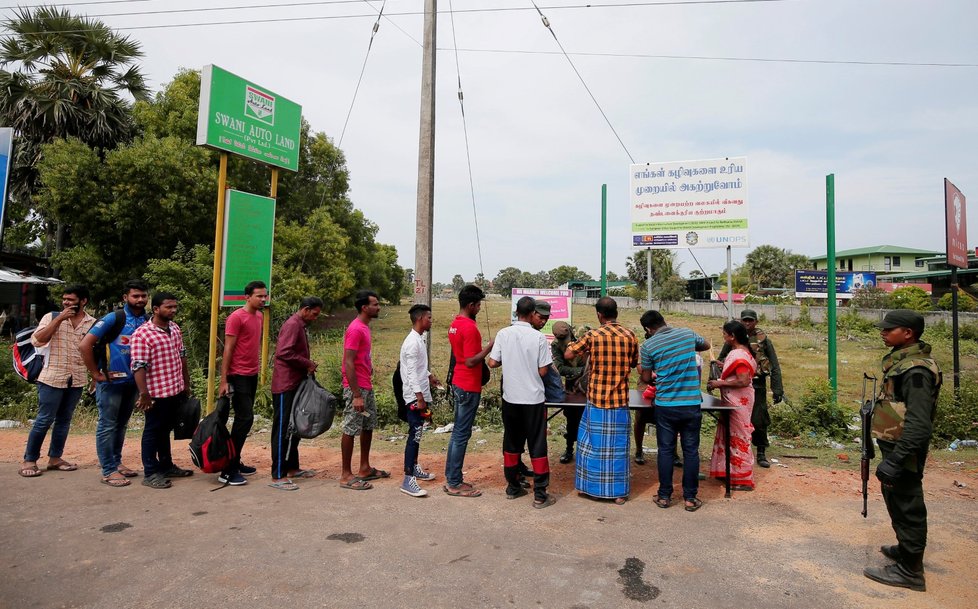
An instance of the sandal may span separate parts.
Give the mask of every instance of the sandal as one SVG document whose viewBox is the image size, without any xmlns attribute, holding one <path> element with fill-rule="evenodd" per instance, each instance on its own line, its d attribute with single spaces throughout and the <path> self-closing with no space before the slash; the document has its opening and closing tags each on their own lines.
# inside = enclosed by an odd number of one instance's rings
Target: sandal
<svg viewBox="0 0 978 609">
<path fill-rule="evenodd" d="M 543 501 L 534 501 L 532 506 L 536 509 L 543 509 L 550 506 L 554 505 L 556 502 L 556 497 L 548 494 L 546 499 Z"/>
<path fill-rule="evenodd" d="M 117 471 L 107 476 L 101 478 L 101 482 L 111 487 L 122 487 L 129 486 L 131 483 L 121 472 Z M 115 477 L 117 473 L 120 477 Z"/>
<path fill-rule="evenodd" d="M 506 495 L 506 499 L 511 500 L 519 498 L 527 495 L 528 491 L 524 488 L 520 487 L 514 491 L 507 490 Z"/>
<path fill-rule="evenodd" d="M 643 465 L 646 464 L 646 461 L 643 454 L 636 454 L 634 458 L 634 462 L 639 465 Z"/>
<path fill-rule="evenodd" d="M 465 482 L 463 482 L 456 487 L 452 487 L 446 484 L 443 487 L 444 492 L 450 496 L 461 497 L 479 497 L 482 493 L 472 485 Z"/>
<path fill-rule="evenodd" d="M 65 472 L 70 471 L 74 471 L 78 469 L 77 465 L 75 464 L 64 461 L 59 462 L 54 464 L 48 464 L 46 468 L 48 470 L 60 471 Z"/>
<path fill-rule="evenodd" d="M 165 477 L 163 473 L 157 473 L 146 477 L 142 481 L 141 485 L 154 489 L 166 489 L 171 487 L 172 483 Z"/>
<path fill-rule="evenodd" d="M 276 482 L 270 483 L 268 486 L 274 489 L 288 491 L 292 491 L 299 490 L 299 486 L 290 480 L 286 479 Z"/>
<path fill-rule="evenodd" d="M 369 474 L 365 476 L 359 476 L 358 478 L 363 481 L 367 481 L 390 477 L 390 472 L 382 470 L 376 468 L 372 468 Z"/>
<path fill-rule="evenodd" d="M 300 469 L 290 476 L 290 478 L 314 478 L 317 474 L 316 470 L 308 470 Z"/>
<path fill-rule="evenodd" d="M 618 497 L 613 500 L 614 505 L 623 505 L 627 502 L 628 498 L 626 497 Z"/>
<path fill-rule="evenodd" d="M 671 498 L 658 496 L 653 500 L 654 504 L 661 508 L 666 509 L 664 508 L 669 508 L 672 504 Z"/>
<path fill-rule="evenodd" d="M 340 487 L 343 488 L 353 490 L 368 490 L 374 487 L 369 482 L 364 479 L 357 477 L 355 477 L 346 482 L 340 482 Z"/>
<path fill-rule="evenodd" d="M 694 512 L 702 506 L 704 502 L 695 497 L 684 501 L 685 505 L 684 506 L 685 511 L 690 512 Z"/>
<path fill-rule="evenodd" d="M 35 465 L 34 466 L 24 467 L 19 470 L 19 475 L 26 478 L 42 476 L 43 472 Z"/>
<path fill-rule="evenodd" d="M 140 474 L 138 472 L 132 469 L 125 466 L 120 465 L 116 470 L 125 477 L 130 478 L 136 477 Z"/>
</svg>

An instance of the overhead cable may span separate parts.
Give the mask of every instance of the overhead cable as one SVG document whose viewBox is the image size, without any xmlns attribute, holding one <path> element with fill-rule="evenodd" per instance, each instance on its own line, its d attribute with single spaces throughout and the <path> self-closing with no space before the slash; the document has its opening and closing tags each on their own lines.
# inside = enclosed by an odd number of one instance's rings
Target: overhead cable
<svg viewBox="0 0 978 609">
<path fill-rule="evenodd" d="M 378 13 L 377 19 L 372 28 L 370 37 L 359 77 L 355 89 L 349 110 L 346 116 L 337 147 L 341 147 L 349 121 L 351 115 L 354 107 L 359 89 L 364 76 L 365 70 L 374 39 L 379 29 L 381 19 L 383 16 L 383 11 L 386 6 L 386 0 L 384 1 Z"/>
</svg>

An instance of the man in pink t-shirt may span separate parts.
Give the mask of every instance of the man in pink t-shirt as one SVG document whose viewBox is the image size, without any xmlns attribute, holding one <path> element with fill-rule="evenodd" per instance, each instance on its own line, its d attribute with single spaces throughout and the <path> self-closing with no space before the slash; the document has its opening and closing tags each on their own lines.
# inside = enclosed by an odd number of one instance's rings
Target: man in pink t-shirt
<svg viewBox="0 0 978 609">
<path fill-rule="evenodd" d="M 219 412 L 222 423 L 226 425 L 232 408 L 234 412 L 234 420 L 231 430 L 231 437 L 237 450 L 237 455 L 217 478 L 220 483 L 238 486 L 246 484 L 244 476 L 254 474 L 257 469 L 241 463 L 241 451 L 254 420 L 254 404 L 260 369 L 260 356 L 263 327 L 263 311 L 268 299 L 267 285 L 261 281 L 251 281 L 244 289 L 246 299 L 244 306 L 229 315 L 225 325 L 225 344 L 223 353 L 219 391 L 219 396 L 230 396 L 230 405 Z"/>
<path fill-rule="evenodd" d="M 370 480 L 391 477 L 389 472 L 373 468 L 368 461 L 373 429 L 377 426 L 377 409 L 372 385 L 371 336 L 369 323 L 379 316 L 380 304 L 377 294 L 368 290 L 361 290 L 356 294 L 354 303 L 358 315 L 347 327 L 344 337 L 344 354 L 341 371 L 343 380 L 343 394 L 345 406 L 341 440 L 342 468 L 340 482 L 341 487 L 353 490 L 366 490 L 372 488 Z M 352 471 L 352 455 L 356 436 L 360 436 L 360 468 L 355 476 Z"/>
</svg>

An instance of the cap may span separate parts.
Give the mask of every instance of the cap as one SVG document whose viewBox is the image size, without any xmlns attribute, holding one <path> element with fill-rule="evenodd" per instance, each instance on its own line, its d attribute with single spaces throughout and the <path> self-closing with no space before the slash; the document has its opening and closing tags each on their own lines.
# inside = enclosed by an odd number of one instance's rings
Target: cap
<svg viewBox="0 0 978 609">
<path fill-rule="evenodd" d="M 750 309 L 746 309 L 741 312 L 740 318 L 745 319 L 758 320 L 758 316 L 755 310 Z"/>
<path fill-rule="evenodd" d="M 919 335 L 923 333 L 925 325 L 924 317 L 915 311 L 905 309 L 891 310 L 887 313 L 882 321 L 877 323 L 876 326 L 881 329 L 890 329 L 900 327 L 908 328 L 914 331 L 915 335 Z"/>
<path fill-rule="evenodd" d="M 571 327 L 567 322 L 563 321 L 558 321 L 553 324 L 552 329 L 552 333 L 554 337 L 560 339 L 565 338 L 570 335 Z"/>
<path fill-rule="evenodd" d="M 543 316 L 551 316 L 551 305 L 548 301 L 537 300 L 535 306 L 535 312 Z"/>
</svg>

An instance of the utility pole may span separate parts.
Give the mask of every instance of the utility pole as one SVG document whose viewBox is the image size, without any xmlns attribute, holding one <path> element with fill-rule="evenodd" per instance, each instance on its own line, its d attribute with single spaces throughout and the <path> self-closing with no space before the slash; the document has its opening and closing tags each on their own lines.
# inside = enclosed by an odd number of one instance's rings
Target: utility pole
<svg viewBox="0 0 978 609">
<path fill-rule="evenodd" d="M 421 113 L 419 147 L 416 235 L 416 253 L 414 291 L 414 303 L 431 306 L 432 297 L 431 292 L 433 266 L 432 262 L 433 222 L 434 159 L 435 147 L 435 81 L 436 47 L 436 22 L 437 0 L 425 0 Z"/>
</svg>

